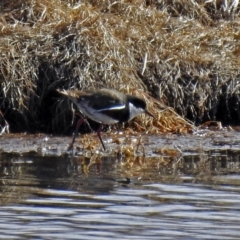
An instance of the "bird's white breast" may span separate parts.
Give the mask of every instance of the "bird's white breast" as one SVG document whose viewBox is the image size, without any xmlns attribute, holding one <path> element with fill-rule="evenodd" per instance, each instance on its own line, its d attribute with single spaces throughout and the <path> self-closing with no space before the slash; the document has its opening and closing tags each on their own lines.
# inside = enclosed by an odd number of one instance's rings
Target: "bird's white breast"
<svg viewBox="0 0 240 240">
<path fill-rule="evenodd" d="M 130 115 L 129 120 L 133 119 L 135 117 L 144 112 L 145 111 L 141 108 L 137 108 L 131 103 L 129 103 L 129 107 Z"/>
</svg>

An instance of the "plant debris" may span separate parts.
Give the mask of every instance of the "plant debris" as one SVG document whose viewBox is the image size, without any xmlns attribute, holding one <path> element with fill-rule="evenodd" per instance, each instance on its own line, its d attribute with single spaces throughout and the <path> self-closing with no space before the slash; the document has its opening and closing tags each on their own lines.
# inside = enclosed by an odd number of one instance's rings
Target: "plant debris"
<svg viewBox="0 0 240 240">
<path fill-rule="evenodd" d="M 135 131 L 152 133 L 167 132 L 185 133 L 193 130 L 193 124 L 184 119 L 187 118 L 200 123 L 207 120 L 238 123 L 240 119 L 239 97 L 240 57 L 240 37 L 239 6 L 228 1 L 146 0 L 131 1 L 61 0 L 23 0 L 15 1 L 3 0 L 0 4 L 0 50 L 1 54 L 0 75 L 0 109 L 9 125 L 11 131 L 66 133 L 72 132 L 73 114 L 70 103 L 60 98 L 55 89 L 82 89 L 107 87 L 117 89 L 124 92 L 141 96 L 148 102 L 149 108 L 155 115 L 155 120 L 140 116 L 129 124 Z"/>
</svg>

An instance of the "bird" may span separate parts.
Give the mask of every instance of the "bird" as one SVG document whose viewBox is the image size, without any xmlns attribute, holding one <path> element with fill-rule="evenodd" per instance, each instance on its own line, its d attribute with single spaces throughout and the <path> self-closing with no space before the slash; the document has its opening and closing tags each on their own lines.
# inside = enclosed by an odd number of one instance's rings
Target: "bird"
<svg viewBox="0 0 240 240">
<path fill-rule="evenodd" d="M 142 113 L 145 113 L 150 116 L 154 117 L 152 113 L 147 109 L 147 105 L 145 100 L 139 97 L 133 95 L 125 94 L 119 91 L 113 89 L 101 88 L 103 89 L 85 90 L 87 91 L 75 90 L 56 90 L 61 94 L 68 97 L 76 106 L 80 111 L 84 115 L 77 123 L 76 129 L 72 141 L 67 149 L 72 149 L 76 136 L 80 127 L 88 118 L 96 122 L 101 123 L 97 131 L 97 135 L 101 143 L 104 150 L 106 150 L 105 146 L 101 137 L 101 132 L 103 124 L 112 125 L 112 124 L 121 123 L 127 122 L 131 120 Z"/>
</svg>

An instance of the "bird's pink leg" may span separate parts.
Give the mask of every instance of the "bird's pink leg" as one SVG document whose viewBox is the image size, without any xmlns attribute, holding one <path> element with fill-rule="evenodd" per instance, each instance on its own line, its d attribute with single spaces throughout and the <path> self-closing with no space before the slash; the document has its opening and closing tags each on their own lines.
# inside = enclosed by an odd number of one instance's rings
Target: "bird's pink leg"
<svg viewBox="0 0 240 240">
<path fill-rule="evenodd" d="M 78 120 L 74 135 L 73 136 L 72 142 L 70 143 L 67 149 L 67 150 L 71 150 L 73 147 L 73 145 L 75 141 L 76 136 L 78 133 L 78 131 L 80 127 L 84 122 L 86 119 L 87 118 L 82 118 Z"/>
<path fill-rule="evenodd" d="M 101 137 L 102 124 L 101 123 L 97 131 L 97 135 L 99 138 L 101 143 L 104 150 L 105 152 L 106 149 L 104 145 L 103 141 Z"/>
</svg>

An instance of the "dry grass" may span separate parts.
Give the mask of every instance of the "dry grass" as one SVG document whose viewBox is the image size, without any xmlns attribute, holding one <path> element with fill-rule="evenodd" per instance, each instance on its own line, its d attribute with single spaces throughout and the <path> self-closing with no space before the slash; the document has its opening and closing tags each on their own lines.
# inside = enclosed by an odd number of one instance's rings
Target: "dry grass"
<svg viewBox="0 0 240 240">
<path fill-rule="evenodd" d="M 6 0 L 0 2 L 0 52 L 1 56 L 0 75 L 0 109 L 10 124 L 10 129 L 61 132 L 71 124 L 71 113 L 66 102 L 59 101 L 59 95 L 54 91 L 58 88 L 70 89 L 75 88 L 85 89 L 91 87 L 107 87 L 119 89 L 126 93 L 139 94 L 147 99 L 151 110 L 156 115 L 156 119 L 151 122 L 145 122 L 145 117 L 138 118 L 137 123 L 152 132 L 187 132 L 193 127 L 169 108 L 165 109 L 165 105 L 172 107 L 181 115 L 197 121 L 220 118 L 224 120 L 240 120 L 239 97 L 239 72 L 240 34 L 239 9 L 229 10 L 229 14 L 224 14 L 223 8 L 219 1 L 214 1 L 207 3 L 203 1 L 171 0 L 145 1 L 87 0 L 83 1 L 73 0 L 26 0 L 12 1 Z M 155 98 L 161 101 L 159 102 L 148 96 L 147 90 Z"/>
</svg>

